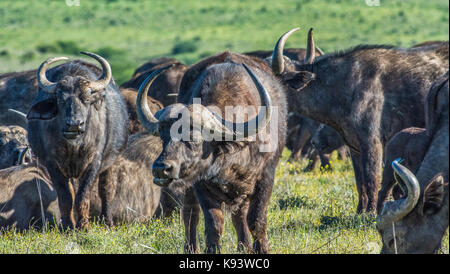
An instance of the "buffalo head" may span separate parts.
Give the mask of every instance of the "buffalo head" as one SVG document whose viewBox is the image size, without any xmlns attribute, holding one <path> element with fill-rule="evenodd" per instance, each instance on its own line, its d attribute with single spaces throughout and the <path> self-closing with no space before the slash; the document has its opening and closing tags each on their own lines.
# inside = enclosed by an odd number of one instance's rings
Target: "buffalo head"
<svg viewBox="0 0 450 274">
<path fill-rule="evenodd" d="M 163 144 L 163 151 L 153 164 L 154 182 L 161 186 L 166 186 L 176 179 L 181 179 L 188 182 L 193 180 L 197 175 L 208 176 L 205 171 L 212 159 L 223 151 L 218 143 L 226 143 L 206 138 L 203 132 L 207 132 L 226 140 L 235 140 L 249 138 L 255 135 L 269 123 L 272 110 L 272 104 L 269 94 L 260 81 L 245 64 L 240 65 L 230 64 L 230 66 L 239 66 L 243 74 L 247 73 L 259 93 L 262 107 L 259 113 L 252 120 L 241 123 L 227 121 L 207 107 L 198 103 L 187 105 L 177 103 L 160 110 L 154 115 L 150 111 L 146 98 L 150 86 L 156 77 L 170 66 L 156 70 L 141 84 L 137 99 L 137 111 L 139 119 L 149 133 L 160 136 Z M 174 137 L 180 128 L 188 130 L 180 133 L 186 138 Z M 227 142 L 238 145 L 240 142 Z"/>
<path fill-rule="evenodd" d="M 112 78 L 112 73 L 109 63 L 103 58 L 97 54 L 86 52 L 80 52 L 95 59 L 102 65 L 103 73 L 98 80 L 93 80 L 95 75 L 90 75 L 86 72 L 74 76 L 66 75 L 54 82 L 50 81 L 46 76 L 46 72 L 49 66 L 55 62 L 69 59 L 65 57 L 51 58 L 42 63 L 37 72 L 37 77 L 39 88 L 49 97 L 45 100 L 39 101 L 32 106 L 27 116 L 28 120 L 35 119 L 48 120 L 53 119 L 57 119 L 58 131 L 54 134 L 61 134 L 65 139 L 74 140 L 83 135 L 86 129 L 87 122 L 92 106 L 99 110 L 105 95 L 105 90 Z"/>
</svg>

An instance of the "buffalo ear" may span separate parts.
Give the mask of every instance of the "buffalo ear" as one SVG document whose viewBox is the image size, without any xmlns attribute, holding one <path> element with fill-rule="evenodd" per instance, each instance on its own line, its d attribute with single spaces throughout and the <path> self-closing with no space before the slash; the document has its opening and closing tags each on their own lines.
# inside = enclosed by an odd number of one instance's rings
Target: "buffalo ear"
<svg viewBox="0 0 450 274">
<path fill-rule="evenodd" d="M 36 119 L 47 120 L 54 118 L 57 114 L 58 112 L 57 110 L 56 99 L 45 99 L 47 100 L 40 101 L 32 105 L 29 112 L 28 111 L 27 118 L 28 120 L 32 119 Z"/>
<path fill-rule="evenodd" d="M 283 73 L 282 79 L 283 77 L 283 82 L 292 88 L 296 90 L 300 90 L 304 88 L 308 83 L 316 78 L 316 76 L 314 73 L 307 71 L 301 71 L 297 72 L 288 72 L 284 74 Z"/>
<path fill-rule="evenodd" d="M 444 204 L 445 192 L 445 186 L 444 179 L 442 174 L 437 174 L 434 178 L 430 180 L 429 184 L 425 187 L 423 195 L 423 200 L 422 211 L 423 215 L 431 215 L 437 213 Z"/>
</svg>

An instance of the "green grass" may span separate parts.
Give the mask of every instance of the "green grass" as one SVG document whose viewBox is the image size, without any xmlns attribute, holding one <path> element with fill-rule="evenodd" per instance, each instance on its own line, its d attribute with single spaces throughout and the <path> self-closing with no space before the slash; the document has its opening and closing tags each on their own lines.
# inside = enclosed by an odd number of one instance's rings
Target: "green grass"
<svg viewBox="0 0 450 274">
<path fill-rule="evenodd" d="M 287 162 L 289 153 L 286 149 L 276 172 L 276 180 L 268 211 L 268 236 L 272 253 L 291 254 L 341 253 L 346 254 L 359 253 L 357 254 L 379 253 L 381 246 L 380 238 L 375 226 L 374 216 L 356 214 L 357 196 L 352 169 L 350 161 L 339 161 L 334 154 L 332 160 L 334 172 L 322 172 L 318 170 L 308 173 L 302 172 L 307 162 L 291 164 Z M 147 222 L 124 225 L 108 228 L 96 223 L 92 223 L 92 229 L 87 231 L 61 233 L 55 229 L 44 232 L 32 230 L 21 233 L 11 230 L 4 230 L 0 240 L 0 253 L 170 253 L 182 253 L 184 241 L 184 226 L 177 212 L 170 219 L 154 219 Z M 236 253 L 237 237 L 231 222 L 230 214 L 226 213 L 225 229 L 221 242 L 224 253 Z M 200 246 L 205 249 L 204 226 L 202 217 L 198 230 Z M 449 254 L 449 238 L 447 230 L 440 253 Z"/>
<path fill-rule="evenodd" d="M 162 0 L 148 1 L 94 1 L 80 0 L 80 7 L 68 7 L 63 0 L 1 0 L 0 5 L 0 73 L 37 68 L 47 57 L 63 55 L 80 58 L 78 51 L 85 50 L 100 53 L 111 62 L 115 79 L 119 84 L 129 79 L 136 68 L 152 57 L 175 57 L 190 65 L 205 57 L 228 49 L 235 52 L 242 52 L 263 49 L 272 49 L 279 36 L 286 31 L 298 26 L 303 29 L 289 38 L 286 47 L 305 47 L 307 30 L 314 26 L 316 44 L 327 53 L 361 44 L 389 44 L 406 47 L 428 40 L 449 40 L 449 2 L 445 0 L 399 0 L 381 1 L 381 7 L 368 7 L 363 0 L 308 1 L 282 0 L 241 1 L 237 0 L 211 1 Z M 268 232 L 272 253 L 378 253 L 380 248 L 380 240 L 372 216 L 356 215 L 357 196 L 351 163 L 334 160 L 334 172 L 301 173 L 307 163 L 288 164 L 286 151 L 277 169 L 276 180 L 268 212 Z M 44 233 L 32 230 L 23 233 L 7 230 L 0 237 L 0 253 L 181 253 L 184 240 L 183 226 L 178 215 L 166 220 L 153 220 L 147 223 L 118 226 L 112 229 L 93 223 L 90 232 L 63 233 L 51 230 Z M 236 235 L 227 214 L 225 232 L 222 238 L 223 253 L 236 253 Z M 204 249 L 203 220 L 199 226 L 200 246 Z M 440 253 L 449 253 L 448 231 Z"/>
<path fill-rule="evenodd" d="M 303 30 L 290 37 L 287 47 L 305 47 L 307 29 L 314 26 L 317 45 L 327 52 L 343 49 L 362 43 L 379 44 L 390 44 L 407 47 L 428 40 L 448 40 L 449 28 L 449 3 L 445 0 L 424 1 L 420 0 L 398 0 L 382 1 L 379 7 L 366 6 L 365 0 L 337 0 L 333 1 L 319 0 L 241 1 L 237 0 L 209 1 L 166 0 L 144 1 L 94 1 L 80 0 L 80 6 L 67 6 L 64 0 L 17 1 L 13 0 L 1 0 L 0 5 L 0 68 L 0 73 L 5 72 L 37 68 L 42 61 L 51 56 L 63 54 L 76 57 L 79 49 L 96 52 L 106 48 L 116 52 L 109 59 L 112 64 L 114 76 L 119 84 L 126 81 L 137 67 L 151 57 L 172 56 L 188 64 L 196 63 L 200 58 L 229 49 L 238 52 L 272 48 L 280 34 L 299 25 Z"/>
</svg>

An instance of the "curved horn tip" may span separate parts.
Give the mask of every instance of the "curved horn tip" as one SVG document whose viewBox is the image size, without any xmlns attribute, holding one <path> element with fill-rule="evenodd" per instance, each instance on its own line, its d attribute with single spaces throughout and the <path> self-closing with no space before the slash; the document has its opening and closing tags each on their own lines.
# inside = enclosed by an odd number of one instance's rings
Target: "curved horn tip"
<svg viewBox="0 0 450 274">
<path fill-rule="evenodd" d="M 300 27 L 295 28 L 289 31 L 280 36 L 280 37 L 276 43 L 272 53 L 272 72 L 276 75 L 280 75 L 284 70 L 284 56 L 283 58 L 284 45 L 289 36 L 300 29 Z"/>
<path fill-rule="evenodd" d="M 46 76 L 46 72 L 49 66 L 54 63 L 60 61 L 65 60 L 69 60 L 69 58 L 67 57 L 52 57 L 54 58 L 49 58 L 42 63 L 41 64 L 37 70 L 36 75 L 37 73 L 37 77 L 38 85 L 42 88 L 48 93 L 53 93 L 53 88 L 56 84 L 48 80 Z"/>
<path fill-rule="evenodd" d="M 145 98 L 147 97 L 149 88 L 155 79 L 162 73 L 169 68 L 175 64 L 170 64 L 154 71 L 148 76 L 146 78 L 141 84 L 138 90 L 138 94 L 136 100 L 136 109 L 138 118 L 141 123 L 148 132 L 153 135 L 159 135 L 158 128 L 158 120 L 152 113 Z"/>
<path fill-rule="evenodd" d="M 384 206 L 382 210 L 380 215 L 378 215 L 377 222 L 380 226 L 384 226 L 393 222 L 395 222 L 401 219 L 405 216 L 410 213 L 417 204 L 420 194 L 420 186 L 418 181 L 414 174 L 407 168 L 399 163 L 400 159 L 398 158 L 392 162 L 392 166 L 395 174 L 399 176 L 405 184 L 408 191 L 407 197 L 391 202 L 387 202 Z"/>
</svg>

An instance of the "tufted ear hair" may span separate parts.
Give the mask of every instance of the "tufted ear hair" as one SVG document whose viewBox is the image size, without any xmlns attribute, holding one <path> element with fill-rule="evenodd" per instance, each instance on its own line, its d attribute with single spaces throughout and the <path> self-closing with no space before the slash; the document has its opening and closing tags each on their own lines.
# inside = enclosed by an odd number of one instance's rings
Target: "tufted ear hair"
<svg viewBox="0 0 450 274">
<path fill-rule="evenodd" d="M 282 81 L 290 87 L 296 90 L 300 90 L 307 86 L 310 81 L 315 80 L 316 76 L 313 72 L 305 71 L 300 71 L 298 72 L 288 72 L 282 75 Z"/>
<path fill-rule="evenodd" d="M 421 209 L 422 215 L 432 215 L 438 212 L 443 205 L 445 196 L 445 187 L 446 185 L 443 177 L 441 172 L 434 177 L 430 181 L 424 189 L 423 196 L 422 211 Z M 448 182 L 447 185 L 448 188 Z"/>
<path fill-rule="evenodd" d="M 58 113 L 56 99 L 52 98 L 50 98 L 45 100 L 34 103 L 31 107 L 29 113 L 28 111 L 27 118 L 28 120 L 35 119 L 48 120 L 54 118 L 57 114 Z"/>
</svg>

